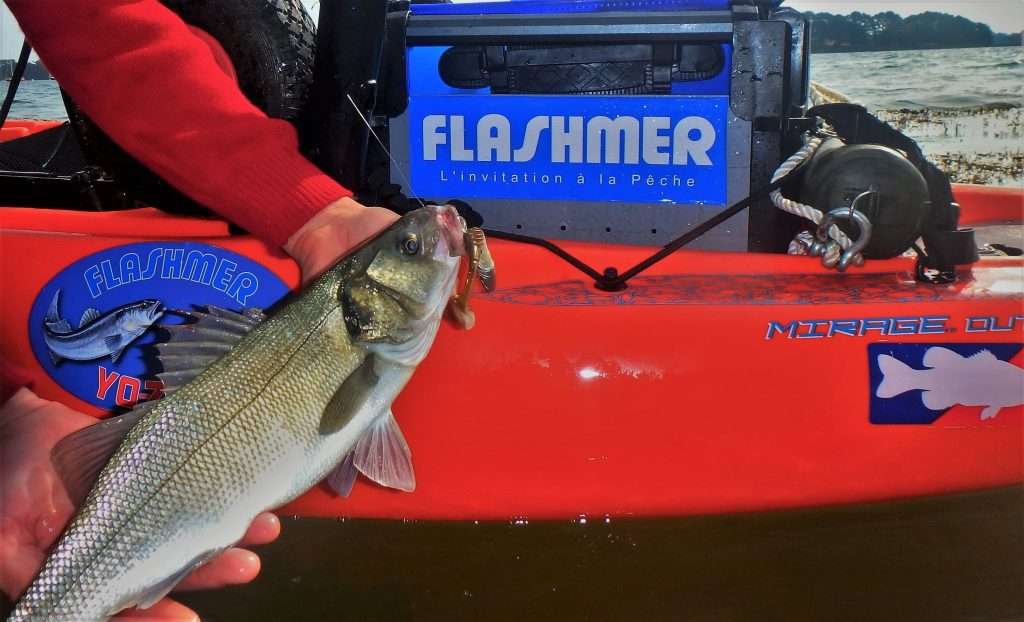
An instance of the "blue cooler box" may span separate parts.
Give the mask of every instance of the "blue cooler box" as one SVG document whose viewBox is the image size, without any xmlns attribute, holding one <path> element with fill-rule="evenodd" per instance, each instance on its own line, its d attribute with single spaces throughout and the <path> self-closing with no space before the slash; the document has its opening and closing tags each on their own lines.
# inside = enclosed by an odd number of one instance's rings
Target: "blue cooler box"
<svg viewBox="0 0 1024 622">
<path fill-rule="evenodd" d="M 636 244 L 661 244 L 765 185 L 781 160 L 786 119 L 799 116 L 807 94 L 806 56 L 807 24 L 799 14 L 764 3 L 713 0 L 565 2 L 527 0 L 515 2 L 452 4 L 413 4 L 404 10 L 405 109 L 385 122 L 389 149 L 403 172 L 391 170 L 390 181 L 405 186 L 408 194 L 436 201 L 462 199 L 483 215 L 488 228 L 541 237 Z M 773 246 L 774 208 L 764 201 L 703 237 L 695 246 L 727 250 L 757 250 Z"/>
</svg>

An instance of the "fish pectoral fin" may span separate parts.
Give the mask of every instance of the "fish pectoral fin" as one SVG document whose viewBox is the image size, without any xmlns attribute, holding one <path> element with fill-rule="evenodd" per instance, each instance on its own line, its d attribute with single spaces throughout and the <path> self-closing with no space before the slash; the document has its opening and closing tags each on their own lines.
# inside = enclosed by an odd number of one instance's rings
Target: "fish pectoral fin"
<svg viewBox="0 0 1024 622">
<path fill-rule="evenodd" d="M 87 308 L 83 314 L 79 323 L 79 328 L 85 327 L 85 326 L 99 318 L 101 315 L 100 311 L 94 308 Z"/>
<path fill-rule="evenodd" d="M 122 348 L 123 337 L 119 334 L 114 334 L 116 335 L 111 335 L 104 338 L 104 345 L 109 351 L 113 352 L 118 350 Z"/>
<path fill-rule="evenodd" d="M 358 441 L 354 453 L 354 464 L 363 475 L 380 485 L 412 493 L 416 486 L 410 449 L 390 409 L 386 413 L 377 419 L 371 427 Z"/>
<path fill-rule="evenodd" d="M 367 403 L 379 381 L 379 377 L 374 370 L 375 358 L 374 354 L 368 354 L 357 368 L 346 378 L 335 392 L 325 409 L 320 422 L 319 431 L 321 435 L 328 435 L 338 431 L 353 418 L 358 411 Z"/>
<path fill-rule="evenodd" d="M 326 478 L 326 482 L 330 489 L 340 497 L 347 498 L 351 492 L 359 472 L 354 465 L 354 452 L 349 452 L 346 456 L 331 472 Z"/>
<path fill-rule="evenodd" d="M 51 460 L 64 485 L 73 505 L 77 507 L 83 502 L 101 471 L 131 429 L 139 420 L 148 408 L 138 407 L 122 415 L 109 418 L 75 432 L 61 439 L 51 451 Z"/>
<path fill-rule="evenodd" d="M 217 549 L 202 553 L 173 574 L 147 589 L 139 595 L 135 605 L 141 609 L 147 609 L 153 606 L 171 592 L 177 584 L 193 571 L 207 562 L 225 549 Z"/>
<path fill-rule="evenodd" d="M 988 406 L 982 410 L 981 415 L 981 420 L 988 420 L 996 417 L 1001 409 L 1001 406 Z"/>
</svg>

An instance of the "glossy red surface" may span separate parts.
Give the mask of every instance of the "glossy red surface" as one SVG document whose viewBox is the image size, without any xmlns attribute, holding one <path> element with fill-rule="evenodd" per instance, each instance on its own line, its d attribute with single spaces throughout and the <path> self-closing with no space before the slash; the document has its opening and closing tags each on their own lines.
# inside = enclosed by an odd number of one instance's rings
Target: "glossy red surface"
<svg viewBox="0 0 1024 622">
<path fill-rule="evenodd" d="M 618 293 L 600 293 L 567 264 L 541 248 L 493 240 L 491 246 L 498 269 L 498 290 L 472 298 L 478 325 L 469 333 L 444 325 L 431 354 L 393 408 L 414 453 L 419 488 L 410 495 L 359 482 L 349 499 L 337 499 L 318 487 L 283 510 L 303 515 L 454 519 L 680 515 L 847 503 L 985 488 L 1024 481 L 1024 442 L 1021 407 L 1004 409 L 995 419 L 980 421 L 979 408 L 956 407 L 933 425 L 872 425 L 869 421 L 868 343 L 883 341 L 1021 343 L 1020 322 L 1013 330 L 976 335 L 962 331 L 968 317 L 1008 318 L 1024 313 L 1024 262 L 1016 258 L 987 258 L 964 272 L 956 285 L 933 286 L 914 283 L 911 260 L 874 261 L 845 275 L 824 270 L 814 258 L 680 251 Z M 293 285 L 298 275 L 292 263 L 249 238 L 224 236 L 223 224 L 170 217 L 149 211 L 99 215 L 24 209 L 0 211 L 0 277 L 4 285 L 0 351 L 37 372 L 39 393 L 89 410 L 42 374 L 27 343 L 27 310 L 39 290 L 58 270 L 86 254 L 138 239 L 193 237 L 256 258 Z M 944 335 L 837 337 L 822 339 L 765 338 L 769 321 L 946 316 L 952 331 Z M 630 266 L 651 250 L 565 242 L 564 247 L 594 265 Z M 969 187 L 959 191 L 966 212 L 976 199 Z"/>
</svg>

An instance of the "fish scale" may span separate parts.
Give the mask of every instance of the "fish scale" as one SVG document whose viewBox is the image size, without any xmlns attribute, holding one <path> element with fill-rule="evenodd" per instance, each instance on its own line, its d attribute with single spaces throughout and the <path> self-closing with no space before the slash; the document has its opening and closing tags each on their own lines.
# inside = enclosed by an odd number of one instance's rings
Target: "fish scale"
<svg viewBox="0 0 1024 622">
<path fill-rule="evenodd" d="M 380 382 L 370 399 L 345 418 L 341 430 L 325 435 L 319 427 L 326 408 L 349 377 L 375 352 L 375 344 L 353 342 L 341 301 L 343 283 L 376 265 L 395 266 L 393 261 L 378 261 L 397 246 L 386 235 L 330 270 L 275 316 L 260 323 L 225 356 L 145 412 L 104 467 L 88 497 L 10 618 L 10 622 L 103 620 L 123 607 L 138 603 L 142 594 L 155 601 L 163 592 L 153 587 L 165 584 L 168 589 L 192 567 L 240 539 L 256 513 L 286 503 L 325 477 L 383 414 L 412 373 L 414 366 L 374 359 Z M 409 282 L 386 295 L 400 300 L 403 293 L 428 296 L 426 321 L 413 315 L 409 325 L 428 338 L 417 358 L 421 359 L 433 338 L 457 272 L 458 260 L 444 251 L 440 269 L 413 271 L 432 283 Z M 446 236 L 429 228 L 419 236 L 446 251 Z M 427 208 L 429 226 L 435 213 L 449 208 Z M 419 222 L 409 216 L 398 222 Z M 401 313 L 388 305 L 387 313 Z"/>
</svg>

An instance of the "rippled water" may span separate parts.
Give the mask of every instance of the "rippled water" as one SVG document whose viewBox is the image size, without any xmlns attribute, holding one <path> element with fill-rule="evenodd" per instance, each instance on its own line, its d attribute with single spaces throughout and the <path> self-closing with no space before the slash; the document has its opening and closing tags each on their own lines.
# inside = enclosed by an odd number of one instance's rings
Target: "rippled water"
<svg viewBox="0 0 1024 622">
<path fill-rule="evenodd" d="M 812 78 L 864 105 L 919 143 L 927 156 L 957 182 L 1012 186 L 1024 186 L 1024 50 L 1019 47 L 815 55 L 812 59 Z"/>
<path fill-rule="evenodd" d="M 10 119 L 46 119 L 63 120 L 67 118 L 60 92 L 56 81 L 50 80 L 23 81 L 19 86 L 17 94 L 10 113 Z M 4 80 L 0 85 L 0 97 L 5 97 L 10 83 Z"/>
<path fill-rule="evenodd" d="M 1024 50 L 1019 47 L 829 54 L 813 55 L 811 65 L 812 79 L 827 85 L 874 109 L 957 109 L 987 107 L 1020 107 L 1024 102 Z"/>
</svg>

